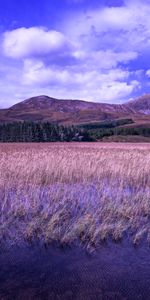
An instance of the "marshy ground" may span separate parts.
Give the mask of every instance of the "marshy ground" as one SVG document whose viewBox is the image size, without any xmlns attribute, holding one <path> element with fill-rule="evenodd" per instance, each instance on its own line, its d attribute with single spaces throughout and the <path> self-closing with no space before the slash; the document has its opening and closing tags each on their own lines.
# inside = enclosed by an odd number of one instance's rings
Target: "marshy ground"
<svg viewBox="0 0 150 300">
<path fill-rule="evenodd" d="M 0 253 L 0 299 L 3 300 L 68 300 L 150 300 L 150 287 L 149 283 L 150 275 L 150 249 L 144 245 L 140 245 L 135 249 L 127 240 L 121 243 L 115 243 L 109 242 L 100 247 L 98 252 L 91 255 L 80 247 L 67 248 L 63 250 L 53 245 L 46 249 L 38 244 L 34 244 L 22 247 L 13 247 Z"/>
<path fill-rule="evenodd" d="M 37 297 L 34 287 L 27 282 L 26 286 L 31 287 L 31 299 L 107 299 L 150 299 L 147 282 L 150 271 L 148 271 L 150 252 L 149 246 L 150 240 L 150 144 L 110 143 L 52 143 L 48 144 L 0 144 L 0 243 L 1 248 L 0 261 L 2 267 L 0 273 L 1 289 L 0 299 L 23 299 L 16 296 L 11 297 L 6 286 L 13 282 L 17 286 L 15 274 L 26 274 L 24 260 L 27 264 L 32 266 L 31 279 L 35 278 L 35 286 L 39 279 L 34 273 L 34 265 L 38 264 L 40 255 L 40 265 L 45 261 L 49 266 L 49 274 L 47 280 L 53 277 L 51 271 L 58 267 L 58 276 L 56 285 L 63 280 L 61 274 L 67 272 L 64 276 L 64 287 L 69 278 L 76 287 L 83 287 L 81 294 L 73 298 L 70 294 L 61 298 L 63 293 L 52 289 L 48 291 L 55 294 L 55 298 L 50 297 L 45 287 L 45 296 Z M 87 276 L 85 283 L 89 280 L 92 288 L 92 282 L 98 283 L 90 293 L 84 286 L 84 281 L 80 280 L 83 275 L 84 271 L 76 268 L 76 264 L 73 260 L 73 255 L 79 256 L 79 264 L 82 270 L 82 256 L 83 262 L 87 260 Z M 73 263 L 73 270 L 69 272 L 63 268 L 63 263 L 57 264 L 57 257 L 53 254 L 51 259 L 50 250 L 54 244 L 63 249 L 60 255 L 60 262 L 67 258 L 69 271 Z M 136 281 L 127 283 L 127 289 L 131 290 L 133 283 L 135 294 L 123 292 L 124 287 L 118 287 L 127 279 L 127 275 L 132 278 L 133 274 Z M 81 255 L 82 251 L 95 256 L 94 261 L 90 264 L 89 256 Z M 141 294 L 138 298 L 138 282 L 141 282 Z M 117 271 L 118 276 L 115 284 L 113 274 Z M 43 250 L 39 255 L 39 248 L 38 243 Z M 140 243 L 139 250 L 133 248 Z M 39 274 L 48 272 L 40 269 Z M 6 281 L 5 274 L 10 273 Z M 108 261 L 111 268 L 107 269 Z M 11 261 L 14 261 L 14 267 L 12 267 Z M 53 260 L 55 267 L 51 268 Z M 88 296 L 81 296 L 85 292 Z M 111 244 L 104 247 L 107 242 Z M 70 275 L 77 274 L 75 278 Z M 105 272 L 101 272 L 104 266 Z M 135 274 L 139 270 L 141 274 Z M 144 247 L 140 248 L 142 242 Z M 132 267 L 128 264 L 130 260 Z M 68 282 L 68 287 L 72 284 Z M 108 297 L 105 293 L 110 293 Z M 68 246 L 72 248 L 69 251 Z M 32 259 L 34 252 L 34 261 Z M 144 259 L 142 265 L 142 256 Z M 141 276 L 145 278 L 144 282 Z M 143 294 L 145 288 L 146 294 Z M 19 288 L 23 289 L 23 285 Z"/>
<path fill-rule="evenodd" d="M 125 233 L 129 234 L 134 243 L 137 243 L 145 235 L 149 243 L 150 238 L 150 230 L 149 226 L 150 214 L 150 144 L 121 144 L 75 143 L 71 144 L 67 143 L 53 143 L 51 144 L 0 144 L 0 150 L 1 154 L 0 161 L 0 230 L 1 243 L 4 239 L 9 239 L 11 243 L 18 243 L 20 239 L 26 239 L 30 241 L 37 239 L 42 239 L 44 243 L 49 243 L 57 241 L 63 244 L 69 244 L 78 241 L 87 248 L 92 249 L 98 247 L 99 243 L 110 236 L 115 240 L 121 239 Z"/>
</svg>

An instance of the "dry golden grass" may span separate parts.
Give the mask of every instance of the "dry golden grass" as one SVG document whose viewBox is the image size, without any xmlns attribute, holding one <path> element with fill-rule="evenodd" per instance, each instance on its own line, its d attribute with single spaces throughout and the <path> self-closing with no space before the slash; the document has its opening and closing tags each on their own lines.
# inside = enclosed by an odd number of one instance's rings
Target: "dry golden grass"
<svg viewBox="0 0 150 300">
<path fill-rule="evenodd" d="M 150 144 L 76 143 L 52 143 L 50 144 L 0 144 L 0 235 L 1 241 L 5 238 L 13 243 L 17 242 L 23 238 L 31 241 L 38 238 L 47 243 L 55 241 L 65 244 L 79 241 L 87 247 L 96 247 L 101 241 L 111 237 L 115 240 L 121 239 L 125 233 L 129 233 L 135 244 L 145 235 L 150 242 Z"/>
</svg>

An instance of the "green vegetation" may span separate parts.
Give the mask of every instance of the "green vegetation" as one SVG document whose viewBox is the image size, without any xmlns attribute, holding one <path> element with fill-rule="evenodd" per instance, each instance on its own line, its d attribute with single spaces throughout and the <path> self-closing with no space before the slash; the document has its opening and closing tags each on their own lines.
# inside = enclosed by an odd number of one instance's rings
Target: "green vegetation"
<svg viewBox="0 0 150 300">
<path fill-rule="evenodd" d="M 134 123 L 132 119 L 119 119 L 115 120 L 110 120 L 99 122 L 89 123 L 76 126 L 64 126 L 52 123 L 46 122 L 17 122 L 6 124 L 0 124 L 0 142 L 62 142 L 69 142 L 76 141 L 78 142 L 103 140 L 104 138 L 113 137 L 123 136 L 124 137 L 128 136 L 135 137 L 137 136 L 142 137 L 150 137 L 150 128 L 146 127 L 134 127 L 124 126 Z"/>
<path fill-rule="evenodd" d="M 107 137 L 128 136 L 133 136 L 150 137 L 150 128 L 146 127 L 132 127 L 126 126 L 124 125 L 129 125 L 134 123 L 132 119 L 118 119 L 114 120 L 109 120 L 100 122 L 90 123 L 85 124 L 78 126 L 80 127 L 87 131 L 87 132 L 91 139 L 95 140 L 101 140 L 106 137 L 107 139 Z"/>
<path fill-rule="evenodd" d="M 134 123 L 132 119 L 130 118 L 128 119 L 121 119 L 107 120 L 99 122 L 86 123 L 79 126 L 79 127 L 83 128 L 87 130 L 99 129 L 114 128 L 118 126 L 122 126 L 128 124 L 132 124 Z"/>
<path fill-rule="evenodd" d="M 90 141 L 91 139 L 87 131 L 82 128 L 78 128 L 74 126 L 67 127 L 61 126 L 55 125 L 57 124 L 52 124 L 48 122 L 44 123 L 32 122 L 13 122 L 15 123 L 4 124 L 0 125 L 0 141 L 3 142 L 47 142 L 68 141 L 66 142 L 73 141 Z"/>
<path fill-rule="evenodd" d="M 118 127 L 120 128 L 114 127 L 116 128 L 104 128 L 94 129 L 88 130 L 88 133 L 90 137 L 94 139 L 99 140 L 105 137 L 116 136 L 139 136 L 150 137 L 150 128 L 144 127 L 139 128 L 137 127 Z"/>
</svg>

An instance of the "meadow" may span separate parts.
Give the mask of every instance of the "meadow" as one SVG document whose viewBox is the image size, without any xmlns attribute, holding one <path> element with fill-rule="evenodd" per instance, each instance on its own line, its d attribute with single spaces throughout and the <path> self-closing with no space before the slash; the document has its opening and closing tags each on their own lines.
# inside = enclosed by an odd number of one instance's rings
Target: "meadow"
<svg viewBox="0 0 150 300">
<path fill-rule="evenodd" d="M 47 245 L 56 242 L 63 246 L 78 243 L 90 250 L 96 249 L 102 242 L 111 239 L 115 241 L 120 241 L 124 236 L 128 236 L 132 240 L 134 244 L 138 244 L 145 237 L 150 244 L 150 144 L 114 143 L 33 143 L 19 144 L 12 143 L 8 144 L 0 144 L 0 242 L 3 243 L 8 241 L 10 245 L 20 243 L 23 241 L 33 242 L 37 239 Z"/>
</svg>

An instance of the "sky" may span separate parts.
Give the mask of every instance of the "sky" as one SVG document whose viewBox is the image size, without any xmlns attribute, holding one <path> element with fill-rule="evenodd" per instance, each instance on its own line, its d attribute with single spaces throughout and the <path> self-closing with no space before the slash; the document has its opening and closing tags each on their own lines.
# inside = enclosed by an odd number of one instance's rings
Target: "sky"
<svg viewBox="0 0 150 300">
<path fill-rule="evenodd" d="M 0 9 L 0 107 L 4 108 L 30 97 L 40 95 L 46 95 L 57 98 L 64 99 L 81 99 L 89 101 L 111 103 L 122 103 L 128 100 L 150 92 L 150 0 L 32 0 L 1 0 Z"/>
</svg>

